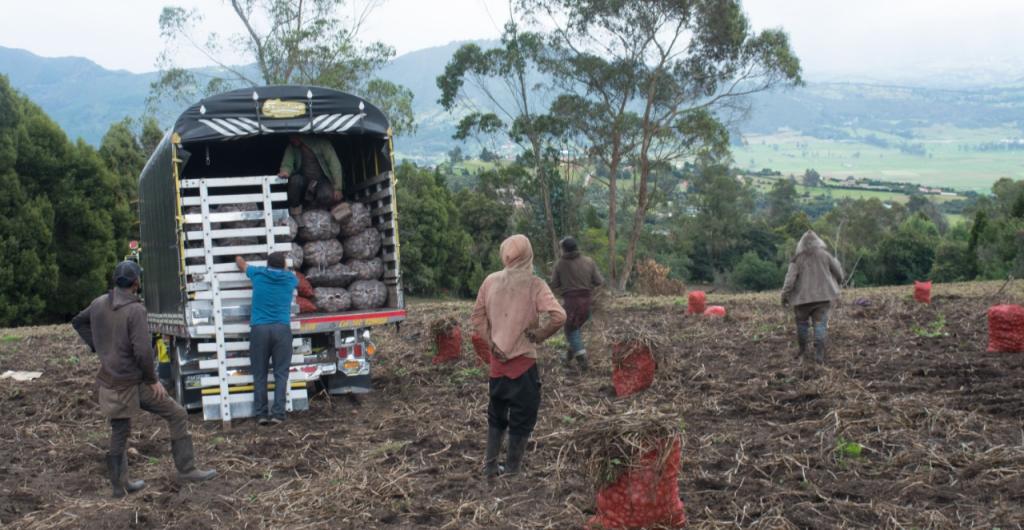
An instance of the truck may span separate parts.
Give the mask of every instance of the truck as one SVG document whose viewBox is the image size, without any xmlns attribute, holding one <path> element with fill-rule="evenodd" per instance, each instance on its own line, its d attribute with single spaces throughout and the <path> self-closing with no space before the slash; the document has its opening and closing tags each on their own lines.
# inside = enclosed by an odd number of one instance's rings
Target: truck
<svg viewBox="0 0 1024 530">
<path fill-rule="evenodd" d="M 407 316 L 402 292 L 392 128 L 380 109 L 355 95 L 321 87 L 288 85 L 244 88 L 204 98 L 183 112 L 150 156 L 139 178 L 140 247 L 139 261 L 144 271 L 142 292 L 151 331 L 163 340 L 166 351 L 163 361 L 174 397 L 189 410 L 201 409 L 205 419 L 229 422 L 253 415 L 253 382 L 248 355 L 252 290 L 249 280 L 234 262 L 235 256 L 245 256 L 251 265 L 264 265 L 269 252 L 294 252 L 296 219 L 290 219 L 287 197 L 287 179 L 278 176 L 283 154 L 292 135 L 310 135 L 328 139 L 342 164 L 344 201 L 363 204 L 382 240 L 376 259 L 384 264 L 380 279 L 387 291 L 382 307 L 334 312 L 299 312 L 297 303 L 292 306 L 293 355 L 286 395 L 286 410 L 307 410 L 312 392 L 319 384 L 331 394 L 359 394 L 371 391 L 371 369 L 376 349 L 371 336 L 374 327 L 400 323 Z"/>
</svg>

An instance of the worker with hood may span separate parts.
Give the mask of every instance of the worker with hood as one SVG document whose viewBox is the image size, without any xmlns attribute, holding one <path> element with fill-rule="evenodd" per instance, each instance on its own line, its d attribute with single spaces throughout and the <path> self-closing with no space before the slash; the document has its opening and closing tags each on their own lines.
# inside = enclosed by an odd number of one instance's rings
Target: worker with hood
<svg viewBox="0 0 1024 530">
<path fill-rule="evenodd" d="M 110 445 L 107 457 L 107 468 L 115 499 L 137 491 L 145 486 L 144 481 L 128 479 L 127 444 L 131 429 L 131 419 L 141 410 L 157 415 L 166 420 L 171 442 L 171 449 L 179 480 L 194 482 L 209 480 L 218 474 L 214 471 L 196 468 L 192 437 L 188 430 L 188 416 L 186 410 L 169 396 L 157 377 L 147 313 L 138 295 L 142 270 L 136 262 L 122 261 L 114 270 L 114 288 L 93 300 L 89 306 L 73 318 L 72 326 L 92 351 L 98 354 L 100 367 L 97 377 L 97 398 L 100 410 L 109 420 L 111 431 Z"/>
<path fill-rule="evenodd" d="M 827 250 L 825 243 L 812 230 L 808 230 L 801 238 L 789 265 L 781 295 L 783 306 L 791 305 L 795 312 L 799 349 L 797 356 L 802 359 L 806 357 L 811 323 L 813 321 L 814 331 L 815 362 L 824 365 L 829 311 L 833 302 L 838 298 L 844 275 L 841 265 Z"/>
<path fill-rule="evenodd" d="M 529 239 L 521 234 L 508 237 L 501 245 L 500 254 L 505 269 L 489 275 L 480 286 L 472 317 L 475 330 L 491 347 L 487 441 L 484 474 L 489 478 L 499 475 L 498 457 L 506 430 L 510 433 L 505 472 L 519 473 L 527 443 L 536 423 L 541 397 L 539 371 L 536 363 L 537 345 L 556 333 L 566 320 L 566 313 L 559 304 L 545 281 L 533 274 L 533 251 Z M 541 327 L 540 317 L 543 313 L 548 315 L 547 323 Z"/>
</svg>

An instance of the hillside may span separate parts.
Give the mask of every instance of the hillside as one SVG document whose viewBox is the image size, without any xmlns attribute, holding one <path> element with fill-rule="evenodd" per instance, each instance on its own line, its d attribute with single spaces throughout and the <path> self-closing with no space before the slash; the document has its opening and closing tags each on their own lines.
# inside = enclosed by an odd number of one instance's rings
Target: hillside
<svg viewBox="0 0 1024 530">
<path fill-rule="evenodd" d="M 190 417 L 200 460 L 218 469 L 221 476 L 207 484 L 180 486 L 173 481 L 165 425 L 148 415 L 135 422 L 129 457 L 133 473 L 149 484 L 142 493 L 111 501 L 102 468 L 108 430 L 90 396 L 97 361 L 65 326 L 0 330 L 0 370 L 42 370 L 40 380 L 0 383 L 0 524 L 10 528 L 258 527 L 407 528 L 580 528 L 595 511 L 594 480 L 575 460 L 575 434 L 602 418 L 662 411 L 682 416 L 682 465 L 678 483 L 690 528 L 1013 527 L 1024 523 L 1021 482 L 1024 471 L 1024 450 L 1020 444 L 1024 370 L 1018 354 L 986 353 L 985 308 L 998 301 L 1024 301 L 1024 286 L 1018 280 L 995 301 L 999 283 L 938 284 L 928 307 L 911 301 L 909 287 L 849 290 L 832 316 L 830 362 L 826 369 L 795 363 L 791 314 L 777 306 L 776 294 L 711 295 L 709 303 L 724 304 L 730 315 L 722 321 L 685 316 L 672 298 L 622 298 L 602 303 L 584 333 L 594 362 L 590 373 L 565 372 L 553 363 L 562 338 L 553 338 L 540 352 L 543 397 L 539 421 L 527 454 L 525 474 L 488 483 L 480 478 L 486 424 L 487 380 L 465 340 L 462 359 L 452 365 L 432 365 L 428 323 L 441 315 L 455 315 L 467 330 L 470 302 L 413 302 L 401 331 L 377 331 L 376 390 L 358 406 L 317 393 L 307 412 L 293 414 L 282 428 L 267 428 L 242 420 L 230 430 Z M 661 361 L 652 387 L 630 398 L 611 398 L 608 332 L 645 329 L 659 338 Z"/>
<path fill-rule="evenodd" d="M 881 178 L 948 185 L 984 191 L 1000 176 L 1024 178 L 1023 151 L 998 154 L 992 162 L 988 153 L 979 157 L 963 156 L 962 146 L 973 148 L 995 142 L 1024 138 L 1024 84 L 1009 71 L 1001 82 L 983 86 L 949 83 L 957 72 L 947 72 L 946 76 L 935 75 L 935 85 L 898 86 L 877 82 L 812 81 L 799 88 L 756 95 L 751 100 L 753 111 L 733 127 L 748 145 L 736 148 L 737 165 L 755 170 L 768 167 L 790 173 L 813 167 L 827 175 Z M 72 138 L 80 137 L 96 146 L 109 125 L 127 116 L 136 117 L 143 112 L 149 85 L 156 73 L 137 74 L 106 70 L 83 58 L 42 58 L 25 51 L 0 47 L 0 71 L 59 123 Z M 382 77 L 410 88 L 415 95 L 414 110 L 418 126 L 415 134 L 397 140 L 398 155 L 427 163 L 438 163 L 455 144 L 451 138 L 456 120 L 436 103 L 439 95 L 435 80 L 460 42 L 402 54 L 380 72 Z M 830 155 L 814 156 L 815 151 L 827 153 L 832 149 L 845 153 L 830 160 Z M 776 156 L 756 150 L 762 143 L 780 154 Z M 177 111 L 169 107 L 164 114 L 166 127 Z M 851 159 L 856 152 L 862 163 L 870 157 L 875 162 L 861 166 Z M 474 155 L 479 146 L 472 142 L 462 148 Z M 480 41 L 484 47 L 495 41 Z"/>
</svg>

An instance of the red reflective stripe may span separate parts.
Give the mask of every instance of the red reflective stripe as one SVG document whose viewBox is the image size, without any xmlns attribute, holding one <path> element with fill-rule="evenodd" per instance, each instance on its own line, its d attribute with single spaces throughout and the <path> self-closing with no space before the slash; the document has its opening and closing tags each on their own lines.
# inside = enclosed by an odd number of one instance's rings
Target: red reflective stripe
<svg viewBox="0 0 1024 530">
<path fill-rule="evenodd" d="M 402 310 L 379 313 L 365 313 L 321 317 L 298 318 L 294 320 L 301 323 L 313 323 L 336 322 L 352 320 L 360 320 L 370 318 L 381 318 L 406 317 L 406 311 Z"/>
</svg>

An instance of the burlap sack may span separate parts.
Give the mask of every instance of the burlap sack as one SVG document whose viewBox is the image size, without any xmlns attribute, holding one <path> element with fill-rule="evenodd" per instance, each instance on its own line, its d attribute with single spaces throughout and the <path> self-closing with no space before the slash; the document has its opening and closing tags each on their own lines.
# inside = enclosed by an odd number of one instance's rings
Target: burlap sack
<svg viewBox="0 0 1024 530">
<path fill-rule="evenodd" d="M 366 229 L 355 235 L 344 239 L 343 245 L 345 256 L 354 259 L 360 259 L 364 260 L 369 259 L 377 255 L 381 247 L 382 239 L 381 233 L 376 229 L 372 227 Z"/>
<path fill-rule="evenodd" d="M 314 302 L 321 311 L 328 312 L 339 312 L 348 310 L 351 306 L 351 298 L 348 292 L 344 288 L 328 287 L 315 288 L 315 293 Z"/>
<path fill-rule="evenodd" d="M 370 260 L 346 260 L 345 263 L 349 268 L 355 272 L 358 280 L 378 280 L 383 276 L 385 269 L 383 262 L 380 258 L 374 258 Z"/>
<path fill-rule="evenodd" d="M 349 286 L 348 290 L 350 295 L 352 308 L 357 309 L 371 309 L 378 308 L 384 305 L 387 299 L 387 291 L 386 287 L 382 282 L 374 280 L 361 280 L 355 282 Z"/>
<path fill-rule="evenodd" d="M 372 224 L 369 209 L 361 203 L 354 202 L 350 203 L 351 209 L 351 216 L 341 224 L 341 234 L 345 237 L 352 237 L 369 228 Z"/>
<path fill-rule="evenodd" d="M 303 246 L 303 253 L 304 263 L 309 267 L 317 266 L 324 268 L 337 263 L 341 262 L 344 254 L 343 247 L 340 241 L 336 239 L 329 239 L 309 242 Z"/>
<path fill-rule="evenodd" d="M 309 210 L 302 213 L 298 233 L 299 239 L 303 241 L 316 241 L 330 239 L 337 237 L 340 230 L 340 226 L 327 210 Z"/>
</svg>

